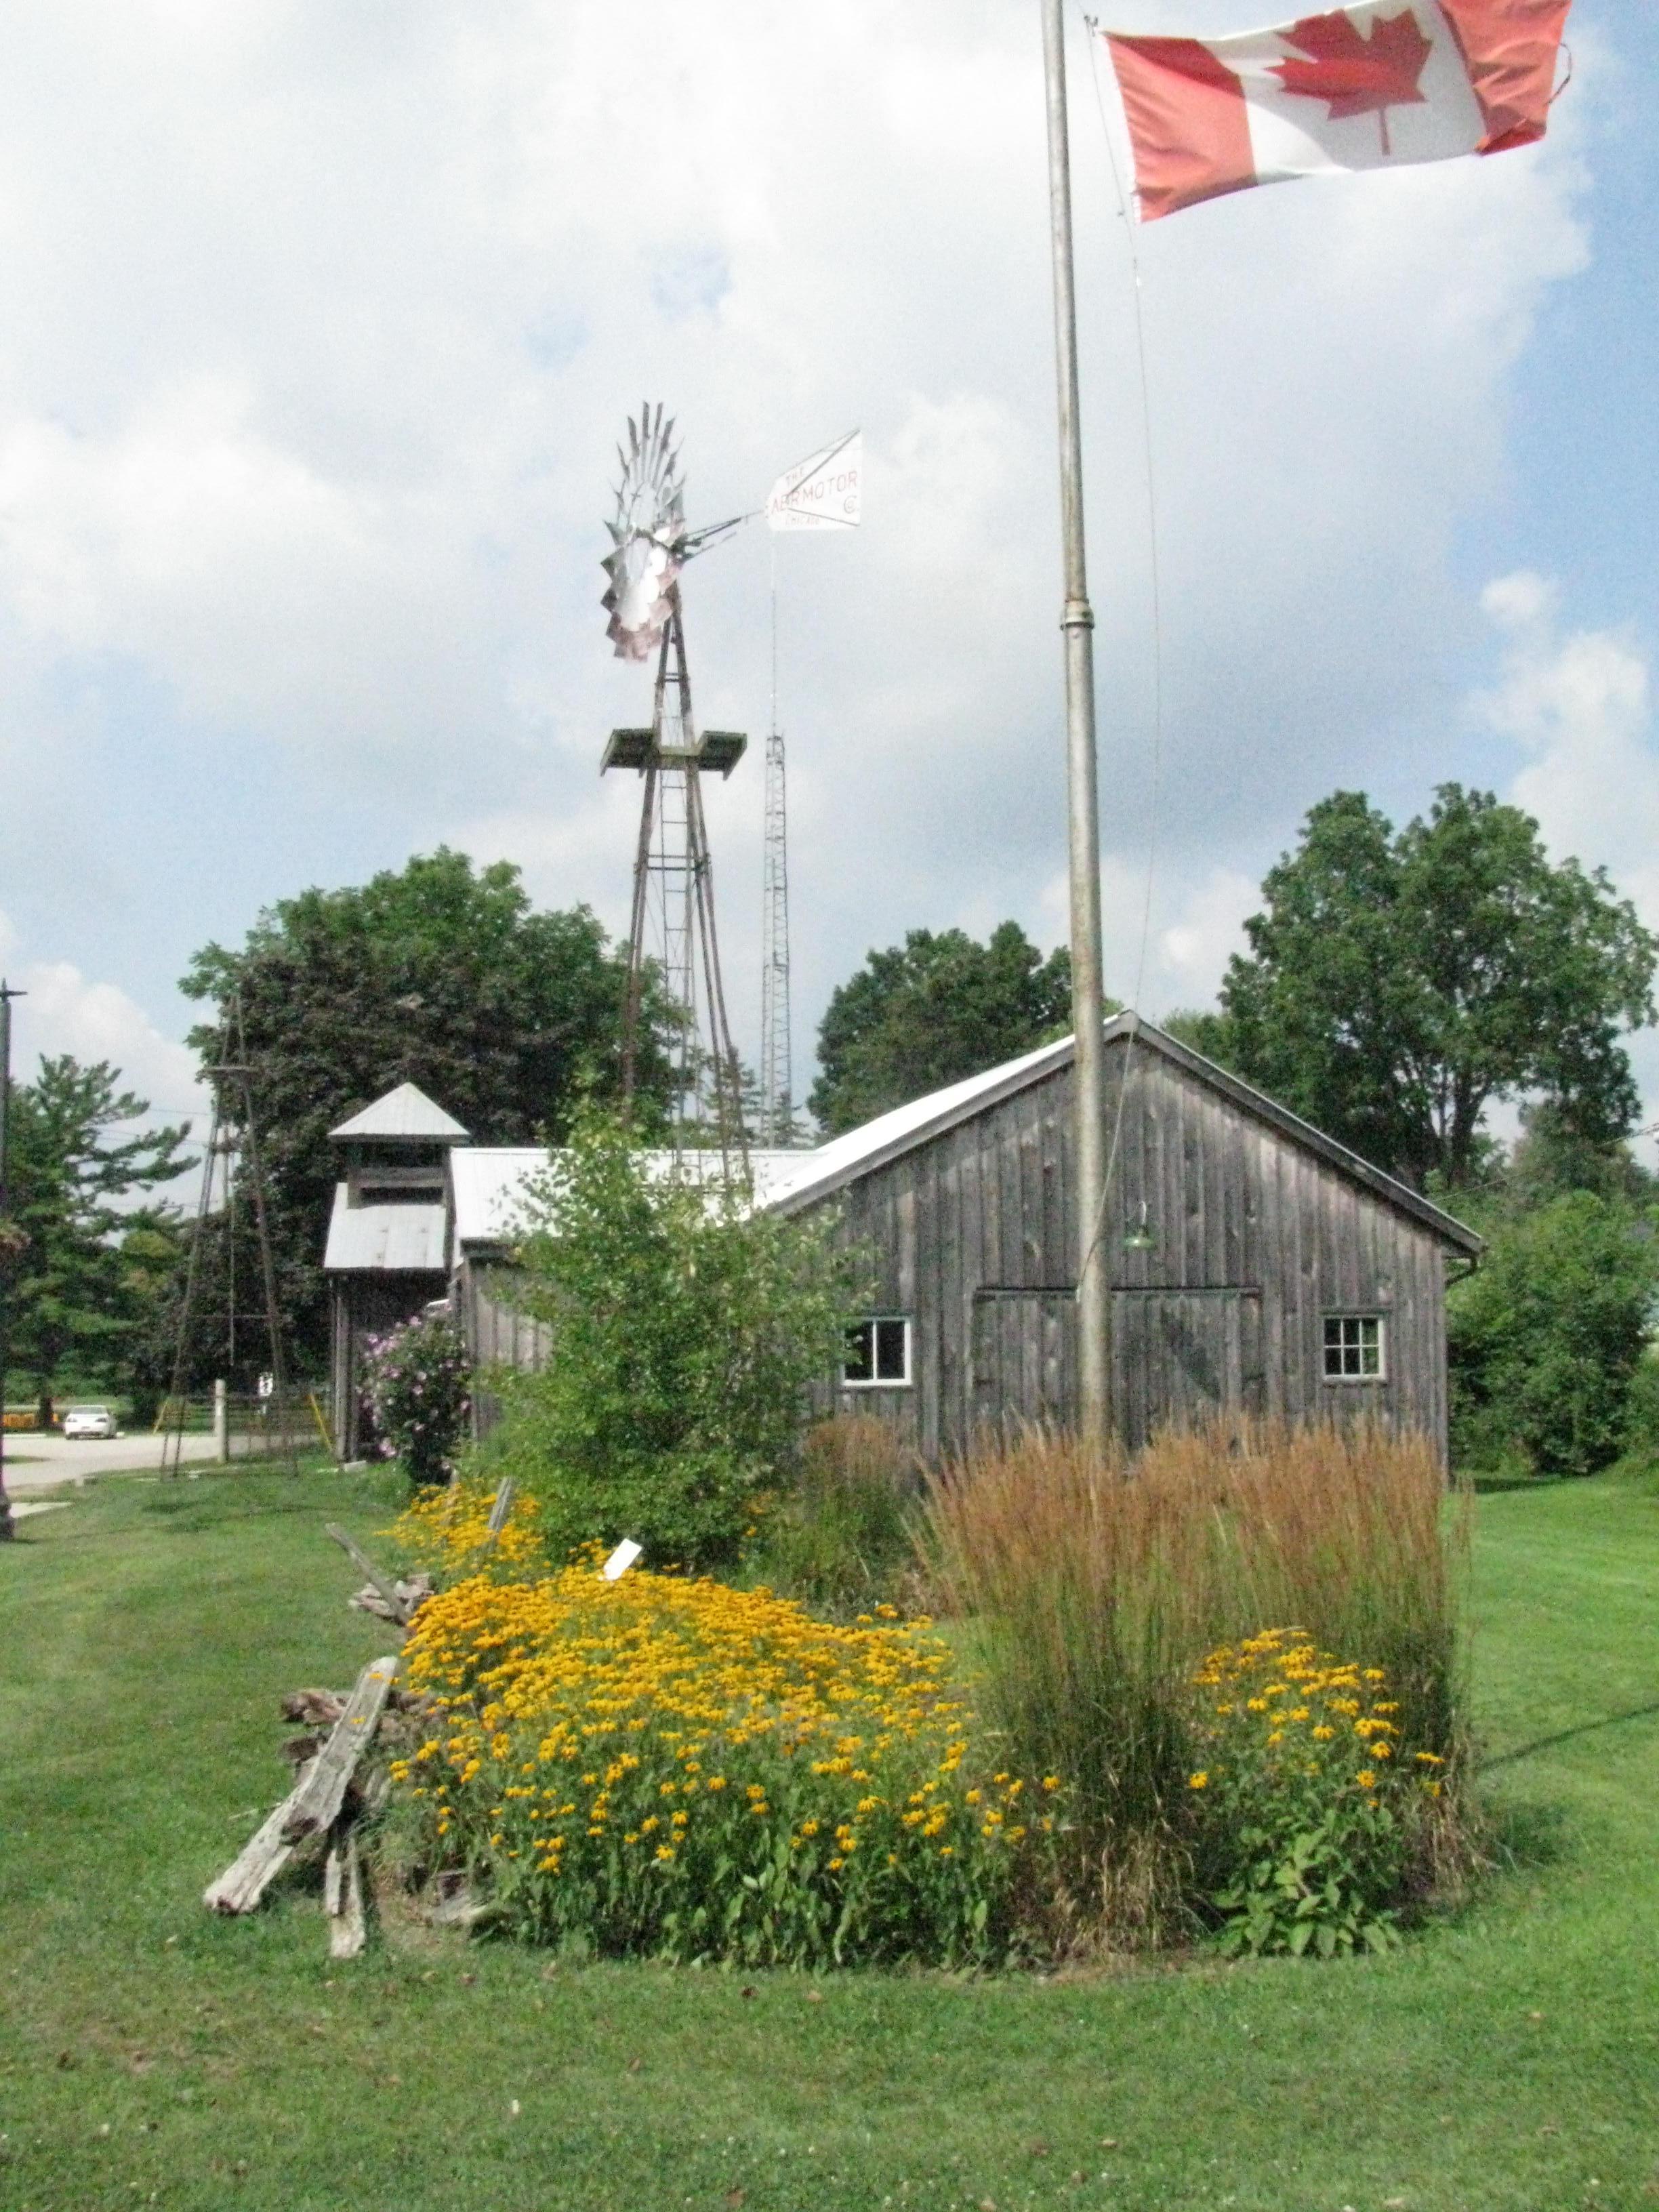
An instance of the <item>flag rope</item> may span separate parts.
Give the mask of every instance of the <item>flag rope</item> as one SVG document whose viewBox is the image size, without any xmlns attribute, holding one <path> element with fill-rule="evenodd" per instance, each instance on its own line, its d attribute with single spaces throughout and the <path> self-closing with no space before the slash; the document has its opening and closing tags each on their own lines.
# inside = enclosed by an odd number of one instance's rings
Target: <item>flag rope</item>
<svg viewBox="0 0 1659 2212">
<path fill-rule="evenodd" d="M 1135 979 L 1129 1010 L 1131 1020 L 1100 1202 L 1079 1272 L 1080 1280 L 1103 1237 L 1123 1127 L 1135 1040 L 1143 1018 L 1141 1008 L 1159 855 L 1164 704 L 1161 562 L 1149 379 L 1146 357 L 1141 269 L 1115 149 L 1108 121 L 1099 76 L 1096 18 L 1084 13 L 1097 109 L 1114 187 L 1119 219 L 1124 225 L 1132 278 L 1131 296 L 1142 427 L 1152 642 L 1152 708 L 1146 875 Z"/>
</svg>

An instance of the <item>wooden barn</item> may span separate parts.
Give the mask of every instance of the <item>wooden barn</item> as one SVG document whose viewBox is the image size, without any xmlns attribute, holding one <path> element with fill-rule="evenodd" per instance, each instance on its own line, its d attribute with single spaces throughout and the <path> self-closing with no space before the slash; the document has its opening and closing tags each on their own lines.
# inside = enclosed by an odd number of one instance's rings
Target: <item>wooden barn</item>
<svg viewBox="0 0 1659 2212">
<path fill-rule="evenodd" d="M 1473 1231 L 1152 1025 L 1122 1015 L 1108 1023 L 1111 1195 L 1099 1235 L 1112 1276 L 1114 1421 L 1125 1440 L 1138 1444 L 1160 1421 L 1231 1407 L 1299 1417 L 1366 1413 L 1445 1442 L 1445 1297 L 1449 1270 L 1470 1267 L 1482 1248 Z M 792 1214 L 833 1206 L 840 1236 L 866 1250 L 873 1275 L 872 1301 L 824 1401 L 889 1419 L 930 1459 L 1012 1418 L 1070 1424 L 1076 1415 L 1076 1278 L 1079 1246 L 1072 1159 L 1072 1045 L 1069 1038 L 905 1106 L 812 1152 L 756 1156 L 758 1201 Z M 533 1364 L 547 1355 L 544 1340 L 513 1307 L 509 1225 L 526 1181 L 546 1155 L 456 1147 L 449 1152 L 453 1299 L 477 1361 Z"/>
<path fill-rule="evenodd" d="M 1446 1440 L 1445 1301 L 1449 1267 L 1473 1265 L 1481 1240 L 1443 1211 L 1164 1032 L 1126 1014 L 1107 1024 L 1110 1173 L 1106 1218 L 1090 1228 L 1105 1248 L 1112 1291 L 1113 1426 L 1133 1446 L 1163 1421 L 1231 1407 L 1299 1418 L 1361 1413 Z M 843 1237 L 866 1248 L 877 1267 L 874 1304 L 834 1392 L 836 1405 L 892 1419 L 930 1459 L 1012 1417 L 1071 1425 L 1077 1416 L 1075 1280 L 1080 1248 L 1073 1164 L 1073 1043 L 1069 1038 L 890 1113 L 823 1146 L 770 1200 L 788 1213 L 836 1205 Z"/>
<path fill-rule="evenodd" d="M 448 1278 L 448 1200 L 446 1161 L 451 1147 L 465 1142 L 467 1131 L 411 1083 L 404 1083 L 331 1132 L 331 1141 L 341 1147 L 343 1177 L 336 1186 L 324 1262 L 331 1289 L 331 1417 L 336 1447 L 343 1459 L 359 1457 L 364 1439 L 361 1404 L 362 1351 L 365 1339 L 415 1316 L 428 1304 L 447 1296 Z"/>
</svg>

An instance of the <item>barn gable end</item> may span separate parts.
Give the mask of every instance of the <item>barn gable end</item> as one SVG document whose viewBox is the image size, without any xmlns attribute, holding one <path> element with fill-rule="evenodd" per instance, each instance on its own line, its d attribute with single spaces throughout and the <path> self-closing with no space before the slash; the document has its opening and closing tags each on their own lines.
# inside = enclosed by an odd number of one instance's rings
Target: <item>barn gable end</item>
<svg viewBox="0 0 1659 2212">
<path fill-rule="evenodd" d="M 1444 1296 L 1448 1254 L 1474 1255 L 1480 1242 L 1460 1223 L 1161 1032 L 1121 1017 L 1109 1025 L 1109 1111 L 1114 1150 L 1107 1217 L 1098 1228 L 1112 1285 L 1115 1426 L 1133 1443 L 1161 1420 L 1229 1405 L 1296 1418 L 1364 1412 L 1445 1442 Z M 836 1406 L 890 1418 L 931 1459 L 1009 1417 L 1070 1423 L 1076 1413 L 1075 1277 L 1079 1240 L 1072 1169 L 1072 1058 L 1069 1040 L 832 1142 L 771 1202 L 792 1212 L 835 1204 L 842 1237 L 865 1248 L 876 1272 L 871 1313 L 909 1322 L 910 1353 L 905 1381 L 836 1386 Z M 1327 1329 L 1346 1328 L 1352 1364 L 1375 1364 L 1380 1372 L 1328 1376 Z"/>
</svg>

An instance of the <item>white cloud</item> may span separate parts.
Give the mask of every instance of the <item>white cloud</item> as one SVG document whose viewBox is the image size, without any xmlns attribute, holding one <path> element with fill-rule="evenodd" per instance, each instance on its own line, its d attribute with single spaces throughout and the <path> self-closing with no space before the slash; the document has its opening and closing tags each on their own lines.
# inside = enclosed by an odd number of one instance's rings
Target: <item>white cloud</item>
<svg viewBox="0 0 1659 2212">
<path fill-rule="evenodd" d="M 109 982 L 88 980 L 72 963 L 16 958 L 18 935 L 4 915 L 0 913 L 0 962 L 10 963 L 7 981 L 23 994 L 13 1006 L 13 1075 L 20 1083 L 33 1079 L 42 1059 L 69 1054 L 84 1064 L 107 1061 L 119 1073 L 123 1087 L 145 1098 L 151 1107 L 150 1121 L 191 1117 L 199 1131 L 208 1104 L 198 1082 L 195 1056 L 182 1044 L 164 1036 L 128 994 Z"/>
<path fill-rule="evenodd" d="M 868 434 L 868 520 L 858 540 L 778 548 L 799 1037 L 867 949 L 917 927 L 1043 918 L 1064 836 L 1053 404 L 1040 53 L 1027 0 L 965 0 L 946 16 L 873 0 L 824 10 L 584 0 L 373 11 L 92 0 L 19 25 L 0 90 L 0 228 L 15 312 L 0 327 L 0 746 L 9 779 L 0 864 L 27 866 L 69 954 L 92 969 L 80 857 L 41 836 L 68 792 L 118 860 L 144 805 L 149 845 L 122 981 L 152 1005 L 209 928 L 237 935 L 261 902 L 314 879 L 349 880 L 441 836 L 524 861 L 540 896 L 626 914 L 632 803 L 595 782 L 605 731 L 643 712 L 641 674 L 608 661 L 597 601 L 610 453 L 626 408 L 662 396 L 680 416 L 696 519 L 751 507 L 778 469 L 855 422 Z M 1237 197 L 1141 234 L 1164 580 L 1167 715 L 1156 981 L 1170 1000 L 1203 995 L 1236 926 L 1242 863 L 1421 708 L 1449 642 L 1448 547 L 1503 479 L 1506 378 L 1545 297 L 1585 259 L 1572 103 L 1545 148 L 1497 159 Z M 1137 879 L 1148 837 L 1150 653 L 1146 517 L 1128 273 L 1085 73 L 1073 113 L 1109 865 Z M 686 583 L 694 674 L 704 719 L 750 732 L 750 757 L 709 808 L 735 1019 L 752 1032 L 758 933 L 760 750 L 769 686 L 768 548 L 754 535 L 698 562 Z M 1148 28 L 1219 25 L 1232 0 L 1146 0 Z"/>
<path fill-rule="evenodd" d="M 1534 817 L 1556 858 L 1577 857 L 1585 867 L 1605 866 L 1650 928 L 1659 929 L 1659 752 L 1653 742 L 1650 673 L 1646 653 L 1632 633 L 1608 629 L 1561 629 L 1559 619 L 1559 591 L 1553 581 L 1523 570 L 1493 580 L 1481 594 L 1481 606 L 1503 637 L 1498 680 L 1474 701 L 1478 719 L 1527 757 L 1506 794 Z M 1650 1029 L 1632 1039 L 1630 1056 L 1651 1112 L 1659 1097 L 1659 1034 Z"/>
<path fill-rule="evenodd" d="M 1176 920 L 1164 929 L 1159 937 L 1160 965 L 1169 1006 L 1206 1005 L 1214 998 L 1231 954 L 1245 949 L 1243 922 L 1261 906 L 1261 888 L 1254 879 L 1237 870 L 1217 866 L 1189 893 Z"/>
<path fill-rule="evenodd" d="M 1510 786 L 1510 797 L 1537 818 L 1553 852 L 1608 867 L 1651 926 L 1659 927 L 1659 756 L 1651 741 L 1650 682 L 1647 659 L 1632 634 L 1606 629 L 1560 629 L 1556 587 L 1528 571 L 1496 580 L 1483 592 L 1480 604 L 1504 638 L 1498 682 L 1477 697 L 1476 710 L 1487 726 L 1518 746 L 1527 759 Z"/>
<path fill-rule="evenodd" d="M 1155 866 L 1149 890 L 1146 867 L 1109 854 L 1103 864 L 1102 896 L 1106 988 L 1109 994 L 1157 1019 L 1171 1012 L 1209 1006 L 1214 1000 L 1231 954 L 1244 947 L 1243 921 L 1260 906 L 1260 884 L 1243 872 L 1221 865 L 1169 878 Z M 1069 885 L 1064 874 L 1050 878 L 1030 924 L 1044 939 L 1063 939 L 1067 933 Z"/>
</svg>

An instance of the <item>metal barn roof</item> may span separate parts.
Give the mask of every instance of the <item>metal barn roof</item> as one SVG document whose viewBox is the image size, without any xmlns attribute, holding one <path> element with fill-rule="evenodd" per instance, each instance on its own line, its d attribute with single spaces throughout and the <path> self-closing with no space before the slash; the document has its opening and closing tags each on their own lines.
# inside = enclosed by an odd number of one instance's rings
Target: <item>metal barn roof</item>
<svg viewBox="0 0 1659 2212">
<path fill-rule="evenodd" d="M 457 1250 L 500 1245 L 512 1241 L 531 1181 L 557 1158 L 544 1148 L 457 1146 L 449 1154 Z M 756 1150 L 748 1156 L 757 1197 L 763 1204 L 815 1154 L 796 1151 Z M 648 1152 L 644 1157 L 651 1173 L 665 1176 L 673 1166 L 674 1155 L 666 1150 Z M 688 1169 L 696 1162 L 706 1163 L 705 1179 L 713 1182 L 720 1172 L 720 1153 L 684 1155 Z"/>
<path fill-rule="evenodd" d="M 1073 1058 L 1073 1039 L 1069 1036 L 895 1109 L 823 1146 L 769 1193 L 766 1203 L 790 1212 L 826 1197 L 871 1170 L 1065 1066 Z M 1153 1050 L 1259 1120 L 1268 1123 L 1385 1202 L 1409 1215 L 1462 1252 L 1479 1255 L 1485 1244 L 1477 1233 L 1397 1179 L 1381 1170 L 1246 1082 L 1134 1014 L 1121 1012 L 1104 1023 L 1106 1045 Z"/>
<path fill-rule="evenodd" d="M 325 1271 L 334 1273 L 446 1272 L 447 1208 L 442 1201 L 349 1205 L 349 1186 L 337 1183 L 324 1261 Z"/>
<path fill-rule="evenodd" d="M 331 1140 L 360 1139 L 464 1141 L 470 1133 L 416 1085 L 405 1081 L 330 1132 Z"/>
</svg>

